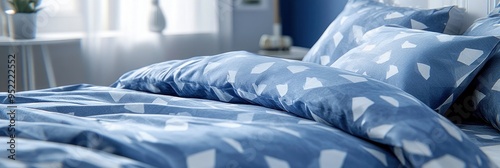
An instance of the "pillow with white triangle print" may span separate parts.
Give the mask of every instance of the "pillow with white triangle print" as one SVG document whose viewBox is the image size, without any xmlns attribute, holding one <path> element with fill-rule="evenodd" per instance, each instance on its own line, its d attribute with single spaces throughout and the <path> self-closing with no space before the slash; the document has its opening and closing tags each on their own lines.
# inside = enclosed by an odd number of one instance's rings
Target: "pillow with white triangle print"
<svg viewBox="0 0 500 168">
<path fill-rule="evenodd" d="M 495 51 L 500 39 L 490 36 L 456 36 L 443 34 L 388 25 L 370 31 L 365 34 L 362 40 L 362 44 L 348 52 L 330 66 L 351 71 L 369 76 L 395 86 L 414 96 L 430 107 L 441 114 L 445 113 L 452 103 L 465 89 L 477 73 L 491 57 Z"/>
<path fill-rule="evenodd" d="M 497 129 L 500 130 L 500 53 L 497 53 L 492 59 L 487 62 L 483 68 L 474 79 L 466 90 L 457 101 L 453 107 L 468 107 L 460 110 L 474 111 L 473 113 L 491 124 Z M 500 11 L 500 5 L 487 17 L 479 19 L 463 34 L 467 36 L 496 36 L 500 38 L 500 14 L 497 12 Z M 450 112 L 458 112 L 459 109 L 450 109 Z"/>
<path fill-rule="evenodd" d="M 464 11 L 456 7 L 448 7 L 437 9 L 418 9 L 402 7 L 396 7 L 381 3 L 374 0 L 349 0 L 344 9 L 330 25 L 319 39 L 304 57 L 303 61 L 316 63 L 328 66 L 349 50 L 357 46 L 361 39 L 364 33 L 370 30 L 384 25 L 393 24 L 409 28 L 418 29 L 449 34 L 459 34 L 463 21 Z"/>
</svg>

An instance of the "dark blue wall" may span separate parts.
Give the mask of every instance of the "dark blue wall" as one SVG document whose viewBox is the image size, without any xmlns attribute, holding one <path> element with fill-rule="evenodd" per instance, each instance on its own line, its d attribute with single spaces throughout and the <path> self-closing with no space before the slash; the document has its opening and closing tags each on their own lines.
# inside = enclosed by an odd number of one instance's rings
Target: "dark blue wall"
<svg viewBox="0 0 500 168">
<path fill-rule="evenodd" d="M 287 35 L 292 37 L 295 46 L 307 47 L 310 48 L 317 40 L 328 26 L 343 9 L 347 1 L 348 0 L 281 0 L 281 12 L 283 28 L 283 34 Z"/>
</svg>

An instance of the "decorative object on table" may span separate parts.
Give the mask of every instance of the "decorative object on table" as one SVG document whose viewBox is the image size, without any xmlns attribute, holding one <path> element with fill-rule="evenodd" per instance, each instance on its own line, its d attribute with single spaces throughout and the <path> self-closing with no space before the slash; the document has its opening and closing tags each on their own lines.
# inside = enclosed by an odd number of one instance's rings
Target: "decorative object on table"
<svg viewBox="0 0 500 168">
<path fill-rule="evenodd" d="M 8 16 L 9 33 L 11 38 L 18 39 L 32 39 L 36 37 L 36 24 L 37 12 L 41 9 L 37 6 L 41 3 L 41 0 L 8 0 L 12 8 L 13 9 L 6 12 Z"/>
<path fill-rule="evenodd" d="M 8 36 L 7 17 L 5 13 L 4 12 L 0 12 L 0 36 Z M 6 11 L 7 1 L 5 0 L 0 0 L 0 11 Z"/>
<path fill-rule="evenodd" d="M 260 41 L 260 45 L 261 49 L 266 50 L 289 50 L 292 45 L 292 41 L 291 37 L 282 35 L 282 30 L 280 14 L 279 5 L 279 0 L 274 0 L 274 20 L 273 31 L 273 35 L 268 35 L 266 34 L 261 37 Z"/>
<path fill-rule="evenodd" d="M 152 9 L 150 15 L 149 26 L 149 30 L 153 32 L 161 33 L 166 27 L 166 19 L 162 10 L 159 4 L 159 0 L 152 0 Z"/>
</svg>

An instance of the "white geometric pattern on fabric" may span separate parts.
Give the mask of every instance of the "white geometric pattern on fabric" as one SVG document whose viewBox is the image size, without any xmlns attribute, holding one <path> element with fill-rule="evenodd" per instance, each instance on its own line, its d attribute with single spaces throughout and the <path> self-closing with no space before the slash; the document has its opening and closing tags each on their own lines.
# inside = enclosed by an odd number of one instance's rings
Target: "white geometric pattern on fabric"
<svg viewBox="0 0 500 168">
<path fill-rule="evenodd" d="M 137 113 L 143 113 L 145 112 L 144 108 L 144 104 L 142 103 L 134 103 L 132 104 L 128 104 L 124 105 L 124 108 L 132 112 Z"/>
<path fill-rule="evenodd" d="M 500 92 L 500 79 L 498 79 L 494 85 L 491 89 L 491 90 Z"/>
<path fill-rule="evenodd" d="M 319 167 L 322 168 L 342 168 L 344 163 L 345 158 L 347 154 L 346 152 L 332 149 L 328 150 L 325 150 L 321 151 L 319 159 Z"/>
<path fill-rule="evenodd" d="M 237 71 L 228 71 L 228 75 L 227 79 L 228 83 L 234 84 L 236 80 L 236 77 Z"/>
<path fill-rule="evenodd" d="M 289 117 L 291 116 L 285 113 L 286 112 L 277 111 L 273 111 L 267 110 L 266 113 L 276 115 L 287 117 Z"/>
<path fill-rule="evenodd" d="M 371 138 L 380 139 L 384 139 L 386 135 L 394 126 L 395 125 L 382 125 L 373 128 L 368 131 L 368 136 Z"/>
<path fill-rule="evenodd" d="M 323 84 L 316 78 L 315 77 L 311 78 L 307 77 L 303 89 L 306 90 L 317 88 L 323 87 Z"/>
<path fill-rule="evenodd" d="M 227 102 L 231 101 L 234 97 L 233 96 L 222 91 L 218 88 L 214 87 L 211 87 L 211 88 L 219 99 L 222 101 Z"/>
<path fill-rule="evenodd" d="M 376 158 L 381 162 L 382 162 L 383 165 L 388 166 L 386 155 L 381 152 L 377 150 L 372 149 L 364 147 L 361 147 L 364 149 L 370 153 L 370 154 Z"/>
<path fill-rule="evenodd" d="M 353 29 L 352 27 L 354 37 L 356 42 L 359 43 L 360 43 L 361 39 L 362 39 L 364 34 L 363 29 L 363 27 L 358 25 L 353 25 Z"/>
<path fill-rule="evenodd" d="M 386 15 L 384 19 L 386 20 L 399 18 L 404 17 L 404 15 L 398 12 L 395 12 L 391 13 L 387 15 Z"/>
<path fill-rule="evenodd" d="M 160 98 L 157 98 L 151 103 L 154 104 L 168 105 L 168 102 Z"/>
<path fill-rule="evenodd" d="M 246 97 L 248 99 L 253 100 L 257 98 L 258 96 L 252 93 L 247 92 L 242 90 L 243 89 L 237 89 L 237 94 L 241 96 Z"/>
<path fill-rule="evenodd" d="M 367 82 L 368 80 L 366 78 L 358 76 L 348 75 L 339 75 L 339 76 L 344 78 L 354 83 L 356 83 Z"/>
<path fill-rule="evenodd" d="M 404 32 L 400 32 L 400 33 L 396 35 L 393 39 L 393 40 L 397 40 L 411 36 L 415 35 L 413 34 Z"/>
<path fill-rule="evenodd" d="M 324 119 L 318 116 L 313 112 L 310 112 L 311 115 L 314 120 L 315 121 L 329 126 L 333 126 L 328 122 L 324 120 Z"/>
<path fill-rule="evenodd" d="M 340 42 L 344 37 L 340 32 L 338 32 L 334 35 L 333 39 L 334 37 L 334 42 L 335 46 L 338 46 Z"/>
<path fill-rule="evenodd" d="M 439 119 L 439 123 L 443 126 L 448 133 L 449 134 L 453 137 L 459 141 L 463 141 L 462 135 L 461 134 L 459 130 L 455 129 L 452 125 L 448 123 L 443 120 Z"/>
<path fill-rule="evenodd" d="M 474 108 L 478 108 L 477 107 L 482 100 L 487 96 L 481 92 L 477 90 L 474 90 L 473 96 Z"/>
<path fill-rule="evenodd" d="M 117 92 L 111 91 L 109 93 L 112 98 L 114 101 L 115 102 L 119 102 L 121 98 L 125 95 L 127 94 L 122 92 Z"/>
<path fill-rule="evenodd" d="M 416 48 L 417 46 L 417 45 L 412 43 L 408 41 L 405 41 L 401 46 L 403 49 Z"/>
<path fill-rule="evenodd" d="M 428 26 L 418 21 L 411 19 L 412 30 L 413 29 L 417 29 L 421 30 L 429 28 L 428 27 Z"/>
<path fill-rule="evenodd" d="M 456 81 L 455 86 L 455 87 L 459 87 L 465 80 L 466 78 L 470 76 L 470 73 L 467 73 L 467 74 L 463 76 L 458 80 Z"/>
<path fill-rule="evenodd" d="M 240 153 L 243 153 L 244 152 L 243 148 L 239 142 L 233 139 L 229 138 L 223 138 L 221 139 L 232 147 L 237 151 Z"/>
<path fill-rule="evenodd" d="M 439 40 L 438 41 L 445 43 L 443 42 L 448 42 L 453 41 L 454 37 L 455 38 L 454 36 L 446 35 L 442 34 L 444 35 L 439 35 L 435 37 Z"/>
<path fill-rule="evenodd" d="M 443 106 L 448 105 L 452 103 L 454 99 L 454 94 L 450 95 L 442 104 L 443 105 L 441 105 L 436 109 L 434 110 L 438 110 L 442 108 Z"/>
<path fill-rule="evenodd" d="M 363 49 L 363 51 L 369 51 L 373 50 L 376 46 L 377 45 L 366 45 Z"/>
<path fill-rule="evenodd" d="M 398 101 L 392 97 L 388 96 L 380 96 L 380 98 L 381 98 L 392 105 L 396 107 L 399 107 L 399 101 Z"/>
<path fill-rule="evenodd" d="M 424 79 L 428 80 L 431 76 L 430 74 L 431 68 L 430 66 L 422 63 L 417 63 L 417 66 L 420 73 Z"/>
<path fill-rule="evenodd" d="M 276 88 L 280 96 L 281 97 L 285 96 L 287 94 L 288 90 L 288 84 L 284 84 L 282 85 L 276 85 Z"/>
<path fill-rule="evenodd" d="M 259 96 L 261 96 L 262 92 L 266 89 L 267 85 L 265 84 L 261 84 L 257 86 L 256 84 L 252 84 L 252 86 L 254 89 L 255 93 Z"/>
<path fill-rule="evenodd" d="M 299 120 L 298 124 L 305 125 L 315 125 L 319 123 L 314 121 L 309 120 L 301 119 L 303 120 Z"/>
<path fill-rule="evenodd" d="M 271 62 L 267 63 L 264 63 L 257 65 L 252 69 L 251 74 L 260 74 L 268 70 L 271 66 L 275 64 L 275 62 Z"/>
<path fill-rule="evenodd" d="M 308 67 L 304 66 L 288 66 L 287 68 L 291 73 L 296 74 L 302 72 L 303 72 L 309 69 Z"/>
<path fill-rule="evenodd" d="M 344 23 L 348 18 L 348 16 L 342 16 L 340 21 L 340 25 L 343 25 Z"/>
<path fill-rule="evenodd" d="M 237 115 L 237 119 L 236 120 L 240 122 L 246 123 L 250 123 L 252 122 L 254 117 L 254 113 L 242 113 Z"/>
<path fill-rule="evenodd" d="M 375 62 L 378 64 L 382 64 L 390 60 L 392 51 L 389 51 L 385 53 L 378 57 L 377 56 L 377 60 Z"/>
<path fill-rule="evenodd" d="M 320 57 L 321 60 L 320 61 L 321 65 L 326 65 L 330 63 L 331 61 L 330 62 L 330 57 L 328 56 L 324 56 Z"/>
<path fill-rule="evenodd" d="M 394 65 L 389 65 L 389 69 L 386 74 L 386 79 L 388 79 L 398 74 L 399 72 L 398 67 Z"/>
<path fill-rule="evenodd" d="M 417 141 L 402 140 L 403 145 L 403 149 L 407 152 L 418 155 L 429 156 L 429 157 L 432 156 L 432 153 L 428 145 L 425 144 Z"/>
<path fill-rule="evenodd" d="M 451 155 L 446 155 L 441 157 L 430 161 L 426 163 L 421 167 L 424 168 L 442 168 L 444 167 L 463 168 L 466 166 L 464 162 L 461 160 Z"/>
<path fill-rule="evenodd" d="M 373 101 L 365 97 L 356 97 L 352 99 L 352 104 L 353 120 L 354 122 L 358 120 L 366 111 L 369 107 L 373 105 L 374 103 Z"/>
<path fill-rule="evenodd" d="M 500 137 L 498 136 L 484 135 L 476 134 L 476 136 L 481 138 L 482 139 L 493 140 Z"/>
<path fill-rule="evenodd" d="M 155 86 L 151 84 L 149 84 L 145 86 L 147 87 L 147 88 L 150 92 L 155 93 L 160 93 L 160 89 Z"/>
<path fill-rule="evenodd" d="M 406 165 L 406 160 L 404 156 L 403 151 L 402 149 L 398 147 L 394 147 L 394 151 L 393 151 L 396 156 L 401 163 L 402 165 Z"/>
<path fill-rule="evenodd" d="M 484 53 L 484 51 L 480 50 L 473 49 L 467 48 L 465 48 L 460 54 L 458 58 L 458 61 L 465 64 L 469 66 L 480 58 Z"/>
<path fill-rule="evenodd" d="M 287 161 L 282 160 L 272 157 L 268 156 L 264 156 L 264 158 L 266 161 L 269 168 L 289 168 L 290 166 Z"/>
<path fill-rule="evenodd" d="M 188 156 L 186 160 L 187 162 L 187 167 L 190 168 L 214 168 L 216 164 L 216 150 L 214 149 L 210 149 L 208 150 L 199 152 Z"/>
<path fill-rule="evenodd" d="M 181 80 L 174 80 L 174 82 L 178 87 L 179 90 L 183 90 L 183 89 L 185 85 L 185 83 L 180 81 Z"/>
</svg>

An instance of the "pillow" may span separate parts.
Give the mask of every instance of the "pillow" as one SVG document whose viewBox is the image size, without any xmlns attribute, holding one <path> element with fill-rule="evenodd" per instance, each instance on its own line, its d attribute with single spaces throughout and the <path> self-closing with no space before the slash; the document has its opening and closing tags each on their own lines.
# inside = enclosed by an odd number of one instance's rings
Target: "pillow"
<svg viewBox="0 0 500 168">
<path fill-rule="evenodd" d="M 454 111 L 462 110 L 471 111 L 491 124 L 500 131 L 500 54 L 497 53 L 491 60 L 487 62 L 483 69 L 479 72 L 477 77 L 472 81 L 471 85 L 467 88 L 467 92 L 463 94 L 459 100 L 455 103 L 457 107 L 461 107 L 466 109 L 454 109 Z M 488 17 L 477 20 L 464 34 L 468 36 L 485 36 L 487 35 L 500 36 L 500 14 L 494 12 L 500 9 L 498 6 Z M 468 102 L 473 102 L 470 104 L 464 104 Z"/>
<path fill-rule="evenodd" d="M 372 0 L 349 0 L 343 12 L 333 21 L 320 38 L 302 60 L 308 62 L 312 62 L 325 65 L 335 61 L 346 52 L 357 46 L 364 33 L 372 29 L 389 24 L 395 24 L 410 28 L 427 30 L 437 32 L 443 32 L 449 34 L 459 34 L 462 26 L 462 20 L 464 13 L 462 10 L 456 7 L 447 7 L 439 9 L 435 9 L 425 10 L 409 8 L 389 6 Z"/>
<path fill-rule="evenodd" d="M 217 100 L 227 102 L 238 102 L 244 100 L 250 103 L 285 111 L 291 114 L 319 122 L 342 130 L 348 133 L 380 145 L 393 152 L 402 163 L 401 167 L 442 167 L 439 165 L 452 163 L 451 167 L 495 167 L 492 163 L 471 140 L 450 122 L 410 95 L 391 85 L 351 72 L 310 63 L 260 56 L 246 52 L 231 52 L 214 56 L 204 57 L 195 57 L 187 60 L 169 61 L 148 66 L 127 73 L 111 86 L 115 87 L 164 94 L 172 94 L 182 96 Z M 377 151 L 371 153 L 388 167 L 394 167 L 386 164 L 389 157 Z M 354 156 L 354 160 L 368 160 L 358 156 Z M 317 144 L 326 139 L 319 135 Z M 318 167 L 316 164 L 307 167 Z"/>
<path fill-rule="evenodd" d="M 500 12 L 500 3 L 498 4 L 497 4 L 496 8 L 490 12 L 490 15 L 497 14 L 499 14 Z"/>
<path fill-rule="evenodd" d="M 497 45 L 500 40 L 494 37 L 483 37 L 455 36 L 419 30 L 409 29 L 401 27 L 396 27 L 385 26 L 372 30 L 365 34 L 361 45 L 348 52 L 331 65 L 331 67 L 339 68 L 367 75 L 371 77 L 393 85 L 411 94 L 433 109 L 442 114 L 444 114 L 454 100 L 459 96 L 488 59 L 490 58 Z"/>
</svg>

